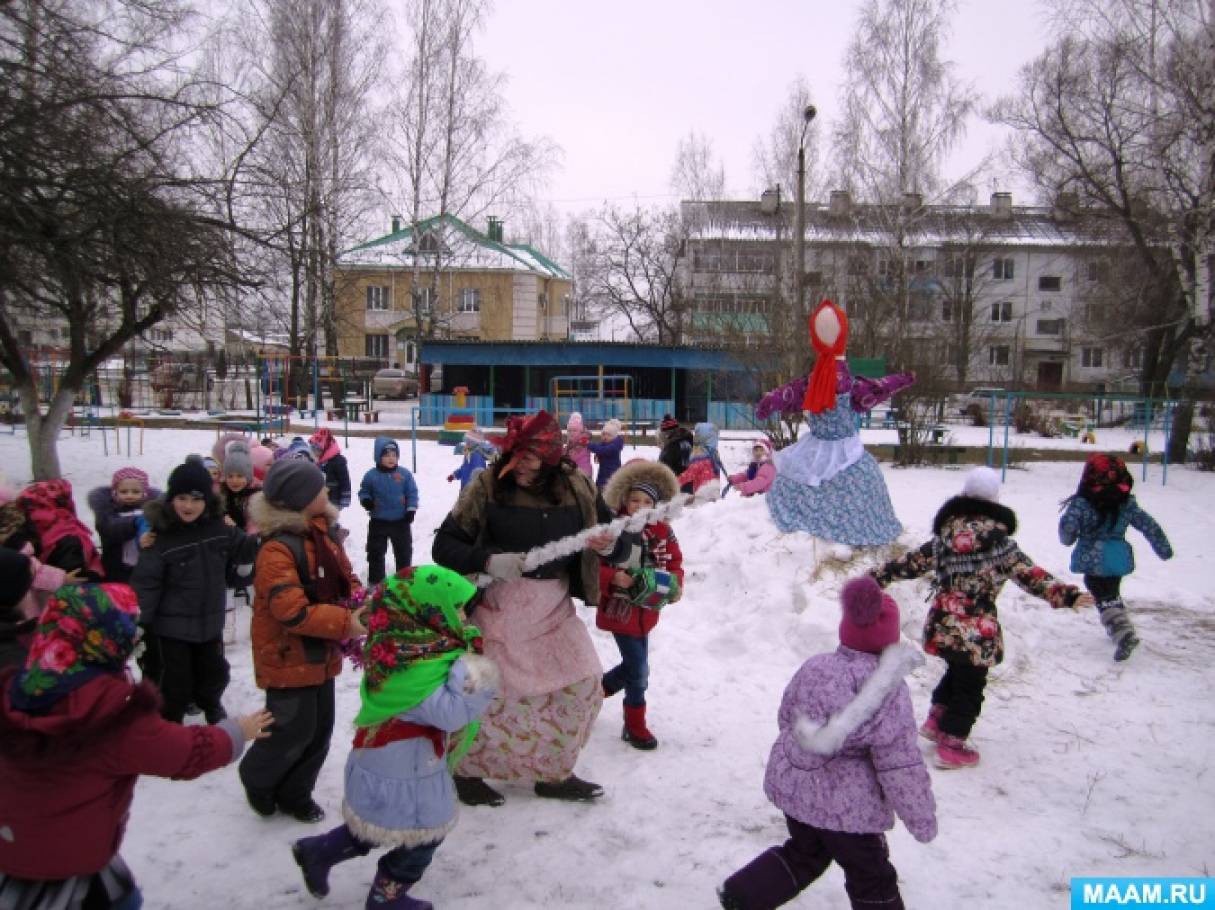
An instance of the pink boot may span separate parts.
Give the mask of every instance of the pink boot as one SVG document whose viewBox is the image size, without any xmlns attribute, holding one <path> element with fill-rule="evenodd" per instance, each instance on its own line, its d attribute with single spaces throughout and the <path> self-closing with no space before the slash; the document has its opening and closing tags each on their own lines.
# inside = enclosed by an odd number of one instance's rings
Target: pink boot
<svg viewBox="0 0 1215 910">
<path fill-rule="evenodd" d="M 933 742 L 938 742 L 941 734 L 939 723 L 945 712 L 945 705 L 935 704 L 930 709 L 926 721 L 919 729 L 919 734 L 924 738 Z"/>
<path fill-rule="evenodd" d="M 937 741 L 936 767 L 943 769 L 954 769 L 972 767 L 978 764 L 980 760 L 980 753 L 971 747 L 961 738 L 941 732 Z"/>
</svg>

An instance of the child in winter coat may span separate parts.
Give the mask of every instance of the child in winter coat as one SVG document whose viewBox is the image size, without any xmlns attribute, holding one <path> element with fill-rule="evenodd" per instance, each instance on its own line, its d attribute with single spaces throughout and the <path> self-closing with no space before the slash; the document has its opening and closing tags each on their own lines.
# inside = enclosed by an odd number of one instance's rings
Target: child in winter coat
<svg viewBox="0 0 1215 910">
<path fill-rule="evenodd" d="M 658 440 L 660 451 L 659 461 L 668 467 L 677 477 L 686 470 L 691 457 L 693 437 L 691 431 L 684 427 L 671 415 L 667 413 L 660 423 Z"/>
<path fill-rule="evenodd" d="M 646 524 L 631 555 L 615 565 L 602 561 L 600 572 L 600 597 L 596 619 L 596 627 L 613 633 L 621 655 L 621 662 L 603 675 L 603 692 L 610 697 L 623 689 L 625 722 L 621 738 L 639 750 L 652 750 L 659 744 L 646 724 L 646 692 L 648 681 L 648 635 L 657 623 L 662 608 L 681 599 L 684 576 L 680 546 L 668 523 L 660 521 Z M 679 492 L 676 478 L 664 464 L 634 459 L 614 475 L 602 494 L 605 502 L 617 515 L 631 515 L 672 499 Z"/>
<path fill-rule="evenodd" d="M 479 472 L 485 469 L 496 453 L 493 447 L 478 430 L 471 430 L 466 432 L 461 443 L 456 446 L 456 453 L 462 457 L 461 465 L 447 477 L 448 482 L 459 479 L 461 492 L 474 479 Z"/>
<path fill-rule="evenodd" d="M 378 584 L 385 576 L 385 557 L 389 541 L 391 540 L 397 571 L 411 564 L 412 556 L 411 524 L 419 504 L 418 490 L 411 472 L 399 464 L 399 447 L 395 440 L 388 437 L 376 437 L 373 450 L 377 465 L 366 473 L 361 483 L 358 496 L 360 503 L 370 514 L 366 546 L 369 585 Z"/>
<path fill-rule="evenodd" d="M 695 495 L 697 500 L 713 500 L 719 498 L 720 488 L 720 478 L 724 471 L 718 453 L 718 429 L 713 423 L 703 422 L 695 425 L 693 436 L 693 445 L 692 454 L 687 469 L 678 477 L 681 492 Z"/>
<path fill-rule="evenodd" d="M 732 910 L 765 910 L 787 903 L 824 873 L 833 860 L 841 866 L 852 906 L 903 909 L 896 871 L 890 861 L 884 831 L 892 829 L 896 813 L 917 841 L 930 842 L 937 834 L 934 799 L 928 774 L 916 742 L 915 723 L 906 675 L 924 660 L 914 648 L 900 643 L 898 607 L 869 577 L 851 580 L 842 591 L 843 613 L 839 629 L 840 646 L 834 652 L 815 655 L 802 665 L 784 692 L 778 715 L 780 732 L 769 757 L 764 784 L 765 794 L 784 814 L 790 837 L 780 846 L 770 848 L 727 879 L 718 892 L 722 907 Z"/>
<path fill-rule="evenodd" d="M 739 491 L 743 497 L 764 493 L 769 489 L 776 476 L 776 468 L 772 461 L 772 444 L 765 436 L 755 443 L 752 450 L 752 460 L 746 470 L 729 476 L 728 480 L 731 486 Z"/>
<path fill-rule="evenodd" d="M 254 480 L 253 465 L 250 449 L 244 441 L 233 441 L 227 448 L 222 466 L 223 478 L 220 489 L 220 498 L 224 517 L 227 523 L 248 533 L 256 533 L 256 528 L 248 516 L 248 506 L 251 498 L 258 488 Z"/>
<path fill-rule="evenodd" d="M 624 439 L 621 434 L 622 425 L 620 420 L 613 418 L 606 421 L 601 431 L 600 441 L 586 444 L 589 452 L 594 455 L 599 466 L 596 481 L 596 486 L 602 490 L 613 475 L 621 466 L 621 455 L 624 445 Z"/>
<path fill-rule="evenodd" d="M 1011 580 L 1028 593 L 1047 602 L 1052 608 L 1093 606 L 1093 597 L 1057 579 L 1033 563 L 1012 538 L 1017 526 L 1015 513 L 999 503 L 999 474 L 984 466 L 969 472 L 961 495 L 946 501 L 933 520 L 934 536 L 920 547 L 870 573 L 884 587 L 894 581 L 932 574 L 934 591 L 923 632 L 925 652 L 941 657 L 948 668 L 932 694 L 932 707 L 920 734 L 937 744 L 936 764 L 945 770 L 978 764 L 980 753 L 965 742 L 980 713 L 989 669 L 1003 661 L 1004 645 L 995 602 L 1005 582 Z"/>
<path fill-rule="evenodd" d="M 31 483 L 17 494 L 16 501 L 27 520 L 29 533 L 35 556 L 42 562 L 86 580 L 99 581 L 105 576 L 100 556 L 89 530 L 77 517 L 71 484 L 65 478 Z"/>
<path fill-rule="evenodd" d="M 1126 660 L 1140 642 L 1120 594 L 1121 579 L 1134 571 L 1134 552 L 1125 538 L 1128 527 L 1134 527 L 1145 536 L 1156 554 L 1164 561 L 1173 557 L 1173 550 L 1164 532 L 1156 521 L 1140 507 L 1131 493 L 1133 479 L 1121 457 L 1095 454 L 1087 458 L 1077 492 L 1066 500 L 1058 529 L 1060 541 L 1066 545 L 1075 544 L 1070 565 L 1071 572 L 1082 574 L 1085 586 L 1095 600 L 1101 621 L 1116 647 L 1114 660 Z"/>
<path fill-rule="evenodd" d="M 224 521 L 218 499 L 213 492 L 209 473 L 199 462 L 188 460 L 171 471 L 164 497 L 147 503 L 144 512 L 155 538 L 150 547 L 142 549 L 130 583 L 138 595 L 142 624 L 148 632 L 144 672 L 157 683 L 163 697 L 162 713 L 166 720 L 181 722 L 190 703 L 202 708 L 208 723 L 215 723 L 227 716 L 220 702 L 229 680 L 229 666 L 223 654 L 223 631 L 227 601 L 226 587 L 240 585 L 251 574 L 257 539 Z"/>
<path fill-rule="evenodd" d="M 381 857 L 365 906 L 377 910 L 425 910 L 433 905 L 407 894 L 422 876 L 439 845 L 456 824 L 457 808 L 450 766 L 460 759 L 476 732 L 478 716 L 485 711 L 500 685 L 495 663 L 481 655 L 481 632 L 466 621 L 462 608 L 478 594 L 474 585 L 453 571 L 430 565 L 402 569 L 375 589 L 368 599 L 368 634 L 364 647 L 364 677 L 353 745 L 347 760 L 342 811 L 345 822 L 328 833 L 295 841 L 292 850 L 311 895 L 326 897 L 331 866 L 381 847 L 389 850 Z"/>
<path fill-rule="evenodd" d="M 65 584 L 73 584 L 84 580 L 80 569 L 67 572 L 60 568 L 43 563 L 36 557 L 33 543 L 34 537 L 31 523 L 15 500 L 15 491 L 6 485 L 0 484 L 0 549 L 19 554 L 27 559 L 33 577 L 29 592 L 19 600 L 19 606 L 24 619 L 35 619 L 41 612 L 49 595 Z"/>
<path fill-rule="evenodd" d="M 578 469 L 588 477 L 592 477 L 591 453 L 588 447 L 590 443 L 590 437 L 585 429 L 582 415 L 578 412 L 572 412 L 567 420 L 566 435 L 566 443 L 564 456 L 574 463 Z"/>
<path fill-rule="evenodd" d="M 334 678 L 340 673 L 342 660 L 339 642 L 365 633 L 360 611 L 346 608 L 361 589 L 344 550 L 334 537 L 338 511 L 329 500 L 323 472 L 308 460 L 277 461 L 267 473 L 263 488 L 250 502 L 250 515 L 263 535 L 254 573 L 254 596 L 251 640 L 256 684 L 266 691 L 266 707 L 276 718 L 270 739 L 255 744 L 240 764 L 240 775 L 249 804 L 259 815 L 270 816 L 280 810 L 304 822 L 319 822 L 325 814 L 311 796 L 327 753 L 335 719 Z"/>
<path fill-rule="evenodd" d="M 6 907 L 134 910 L 142 905 L 140 892 L 119 853 L 137 779 L 141 773 L 188 781 L 237 759 L 247 740 L 262 737 L 272 718 L 263 712 L 209 726 L 183 726 L 163 720 L 158 713 L 158 694 L 150 682 L 135 683 L 125 668 L 138 636 L 139 607 L 132 589 L 123 584 L 67 586 L 54 595 L 41 616 L 24 666 L 0 672 L 0 800 L 4 836 L 0 837 L 0 902 Z"/>
<path fill-rule="evenodd" d="M 159 495 L 159 491 L 150 489 L 147 473 L 137 468 L 128 466 L 113 472 L 110 486 L 94 488 L 88 495 L 88 504 L 94 514 L 95 526 L 101 541 L 101 559 L 106 579 L 113 582 L 128 583 L 139 556 L 140 517 L 147 501 Z"/>
<path fill-rule="evenodd" d="M 325 476 L 327 490 L 330 502 L 340 510 L 350 505 L 351 497 L 351 485 L 347 459 L 340 451 L 339 444 L 331 431 L 327 428 L 319 428 L 309 439 L 309 444 L 316 463 L 322 470 Z"/>
<path fill-rule="evenodd" d="M 223 477 L 223 473 L 220 461 L 214 457 L 210 456 L 201 456 L 201 463 L 211 477 L 213 485 L 213 490 L 218 496 L 222 486 Z"/>
</svg>

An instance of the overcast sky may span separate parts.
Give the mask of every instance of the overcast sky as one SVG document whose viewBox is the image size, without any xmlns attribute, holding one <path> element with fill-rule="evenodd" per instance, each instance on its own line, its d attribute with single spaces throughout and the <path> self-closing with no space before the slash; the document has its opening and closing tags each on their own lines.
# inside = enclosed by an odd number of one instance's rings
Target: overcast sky
<svg viewBox="0 0 1215 910">
<path fill-rule="evenodd" d="M 819 127 L 828 127 L 839 106 L 844 51 L 855 25 L 856 0 L 615 0 L 595 4 L 571 0 L 500 0 L 475 48 L 494 68 L 508 73 L 507 95 L 518 125 L 527 135 L 546 134 L 564 149 L 562 166 L 552 179 L 548 199 L 567 212 L 597 207 L 605 200 L 674 201 L 668 179 L 679 139 L 693 129 L 708 136 L 726 169 L 728 195 L 750 197 L 753 186 L 752 147 L 757 137 L 769 131 L 797 75 L 806 76 L 819 111 Z M 960 0 L 955 27 L 941 56 L 956 63 L 959 75 L 989 99 L 1012 91 L 1019 67 L 1043 49 L 1049 29 L 1038 4 L 1019 0 Z M 957 178 L 989 149 L 1001 145 L 1001 132 L 976 118 L 962 148 L 948 164 L 946 176 Z M 999 188 L 1014 191 L 1014 202 L 1029 203 L 1026 186 L 1002 179 Z M 981 186 L 981 199 L 993 187 Z"/>
</svg>

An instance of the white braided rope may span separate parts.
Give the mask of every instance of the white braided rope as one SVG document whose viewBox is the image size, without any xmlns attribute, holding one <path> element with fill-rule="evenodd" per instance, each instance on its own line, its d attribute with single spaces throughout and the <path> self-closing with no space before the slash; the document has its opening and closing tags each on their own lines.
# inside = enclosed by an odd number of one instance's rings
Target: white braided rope
<svg viewBox="0 0 1215 910">
<path fill-rule="evenodd" d="M 609 522 L 585 529 L 577 533 L 530 550 L 525 555 L 523 572 L 529 572 L 549 563 L 580 552 L 585 549 L 590 538 L 605 534 L 611 534 L 615 540 L 624 531 L 638 532 L 648 524 L 672 519 L 679 515 L 683 508 L 694 501 L 694 495 L 681 494 L 668 501 L 648 509 L 643 509 L 632 515 L 620 516 Z M 496 579 L 492 575 L 482 574 L 476 578 L 477 587 L 486 587 Z"/>
</svg>

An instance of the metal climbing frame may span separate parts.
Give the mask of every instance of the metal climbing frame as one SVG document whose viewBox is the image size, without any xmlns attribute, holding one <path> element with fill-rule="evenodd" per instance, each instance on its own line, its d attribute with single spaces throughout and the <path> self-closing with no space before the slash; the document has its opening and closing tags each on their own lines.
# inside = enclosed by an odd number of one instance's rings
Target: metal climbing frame
<svg viewBox="0 0 1215 910">
<path fill-rule="evenodd" d="M 601 371 L 597 374 L 553 376 L 549 381 L 549 392 L 555 416 L 562 424 L 567 415 L 575 411 L 584 412 L 584 417 L 591 420 L 602 420 L 609 415 L 597 413 L 592 403 L 599 402 L 620 403 L 620 418 L 627 421 L 631 416 L 631 404 L 633 397 L 633 377 L 626 374 L 606 374 Z"/>
</svg>

